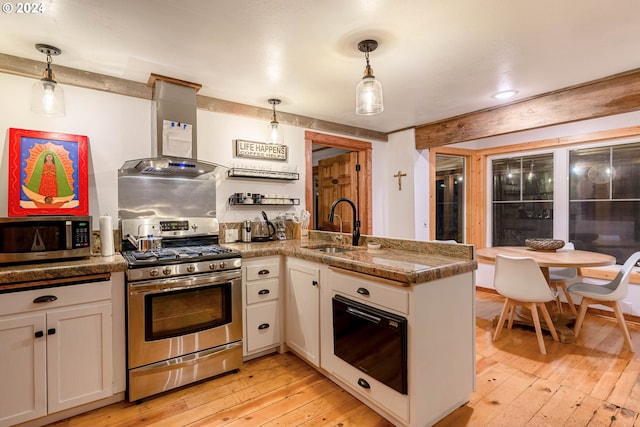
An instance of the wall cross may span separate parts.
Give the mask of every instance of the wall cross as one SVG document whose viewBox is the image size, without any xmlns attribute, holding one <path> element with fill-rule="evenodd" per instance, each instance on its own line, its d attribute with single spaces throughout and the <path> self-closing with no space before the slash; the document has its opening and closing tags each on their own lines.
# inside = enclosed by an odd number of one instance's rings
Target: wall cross
<svg viewBox="0 0 640 427">
<path fill-rule="evenodd" d="M 396 178 L 398 178 L 398 187 L 400 192 L 402 189 L 402 185 L 401 181 L 402 177 L 404 177 L 408 175 L 405 173 L 401 173 L 400 169 L 397 174 L 393 176 Z"/>
</svg>

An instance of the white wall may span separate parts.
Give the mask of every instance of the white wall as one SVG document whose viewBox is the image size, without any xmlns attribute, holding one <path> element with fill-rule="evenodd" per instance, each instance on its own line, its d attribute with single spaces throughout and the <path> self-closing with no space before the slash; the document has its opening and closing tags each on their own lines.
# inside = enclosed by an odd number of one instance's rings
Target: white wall
<svg viewBox="0 0 640 427">
<path fill-rule="evenodd" d="M 0 139 L 1 164 L 0 185 L 0 216 L 7 216 L 8 160 L 8 129 L 12 127 L 26 129 L 84 135 L 89 136 L 89 211 L 93 217 L 108 213 L 115 218 L 118 210 L 117 171 L 125 160 L 149 157 L 152 150 L 151 101 L 65 85 L 66 116 L 61 118 L 45 118 L 31 112 L 29 104 L 33 79 L 0 73 L 0 91 L 3 100 L 0 104 L 0 129 L 4 130 L 6 136 Z M 289 146 L 289 158 L 287 162 L 271 162 L 233 158 L 233 139 L 265 141 L 269 123 L 258 120 L 220 113 L 198 110 L 198 158 L 230 167 L 239 166 L 295 171 L 301 174 L 298 181 L 271 181 L 221 178 L 217 190 L 217 215 L 221 222 L 232 222 L 259 217 L 261 208 L 246 206 L 229 206 L 227 200 L 232 193 L 240 192 L 288 194 L 300 200 L 300 205 L 295 207 L 263 206 L 270 218 L 281 212 L 305 209 L 305 184 L 304 128 L 284 126 L 284 142 Z M 373 234 L 382 235 L 386 234 L 386 187 L 379 177 L 386 169 L 387 142 L 369 141 L 373 148 Z M 94 230 L 99 227 L 95 219 Z"/>
<path fill-rule="evenodd" d="M 415 146 L 415 133 L 413 129 L 390 134 L 388 144 L 387 167 L 384 182 L 387 188 L 388 200 L 388 237 L 415 239 L 415 231 L 413 226 L 416 221 L 416 205 L 423 202 L 420 195 L 416 199 L 416 191 L 424 188 L 427 181 L 421 183 L 416 173 L 420 171 L 415 164 L 416 151 Z M 402 179 L 402 189 L 399 190 L 397 173 L 407 174 Z"/>
</svg>

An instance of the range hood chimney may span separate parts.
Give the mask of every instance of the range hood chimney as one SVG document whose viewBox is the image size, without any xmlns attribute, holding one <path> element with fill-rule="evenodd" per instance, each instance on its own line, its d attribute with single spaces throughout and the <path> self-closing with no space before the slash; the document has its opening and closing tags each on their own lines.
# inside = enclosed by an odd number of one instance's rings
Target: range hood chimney
<svg viewBox="0 0 640 427">
<path fill-rule="evenodd" d="M 196 92 L 201 88 L 200 84 L 193 83 L 152 73 L 147 84 L 153 88 L 152 128 L 155 142 L 152 146 L 152 155 L 159 157 L 170 156 L 197 159 L 197 107 Z"/>
</svg>

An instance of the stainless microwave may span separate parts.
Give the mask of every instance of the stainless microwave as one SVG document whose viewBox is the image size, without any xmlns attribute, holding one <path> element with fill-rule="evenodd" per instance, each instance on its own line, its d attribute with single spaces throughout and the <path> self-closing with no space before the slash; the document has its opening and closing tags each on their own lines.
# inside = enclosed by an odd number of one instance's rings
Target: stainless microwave
<svg viewBox="0 0 640 427">
<path fill-rule="evenodd" d="M 59 260 L 73 258 L 86 257 L 91 255 L 92 216 L 33 216 L 31 217 L 22 217 L 0 218 L 0 263 L 13 263 L 39 261 Z"/>
</svg>

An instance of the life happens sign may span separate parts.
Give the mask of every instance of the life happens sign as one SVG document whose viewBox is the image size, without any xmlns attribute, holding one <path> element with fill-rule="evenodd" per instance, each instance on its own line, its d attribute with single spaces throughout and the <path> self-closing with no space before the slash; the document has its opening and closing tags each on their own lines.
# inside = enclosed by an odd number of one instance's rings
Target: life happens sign
<svg viewBox="0 0 640 427">
<path fill-rule="evenodd" d="M 234 140 L 235 146 L 235 157 L 251 158 L 256 159 L 280 161 L 287 161 L 288 157 L 288 146 L 281 144 L 277 144 L 265 143 L 241 140 Z"/>
</svg>

